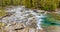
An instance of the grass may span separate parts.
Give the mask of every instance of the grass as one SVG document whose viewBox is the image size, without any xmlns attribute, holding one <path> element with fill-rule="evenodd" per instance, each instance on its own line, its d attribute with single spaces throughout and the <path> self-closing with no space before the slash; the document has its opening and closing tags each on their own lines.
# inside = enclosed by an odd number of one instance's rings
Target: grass
<svg viewBox="0 0 60 32">
<path fill-rule="evenodd" d="M 5 10 L 1 7 L 0 8 L 0 17 L 3 16 L 7 15 L 6 14 Z"/>
<path fill-rule="evenodd" d="M 1 28 L 1 27 L 5 26 L 5 23 L 0 22 L 0 30 Z"/>
</svg>

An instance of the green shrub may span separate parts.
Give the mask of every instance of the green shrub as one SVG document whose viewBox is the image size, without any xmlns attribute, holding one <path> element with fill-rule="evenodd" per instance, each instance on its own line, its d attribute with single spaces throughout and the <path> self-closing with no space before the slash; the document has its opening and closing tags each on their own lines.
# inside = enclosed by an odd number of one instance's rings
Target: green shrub
<svg viewBox="0 0 60 32">
<path fill-rule="evenodd" d="M 54 1 L 56 0 L 41 0 L 40 3 L 41 7 L 40 5 L 41 9 L 52 11 L 54 11 L 57 7 L 57 2 Z"/>
<path fill-rule="evenodd" d="M 4 0 L 0 0 L 0 6 L 4 6 L 5 5 L 5 1 Z"/>
<path fill-rule="evenodd" d="M 13 5 L 20 5 L 21 4 L 21 0 L 14 0 L 13 3 Z"/>
<path fill-rule="evenodd" d="M 5 16 L 6 14 L 5 10 L 1 9 L 3 10 L 0 10 L 0 16 Z"/>
<path fill-rule="evenodd" d="M 23 1 L 25 6 L 31 8 L 38 8 L 49 11 L 53 11 L 57 8 L 58 4 L 58 0 L 25 0 Z"/>
<path fill-rule="evenodd" d="M 60 6 L 59 2 L 60 0 L 22 0 L 24 1 L 20 0 L 0 0 L 0 6 L 4 6 L 11 5 L 21 5 L 21 4 L 29 8 L 37 8 L 49 11 L 53 11 L 58 7 L 56 6 Z"/>
<path fill-rule="evenodd" d="M 59 2 L 59 6 L 58 6 L 60 9 L 60 0 Z"/>
<path fill-rule="evenodd" d="M 32 6 L 32 2 L 31 1 L 33 0 L 24 0 L 23 2 L 23 6 L 24 5 L 29 8 L 33 7 Z"/>
</svg>

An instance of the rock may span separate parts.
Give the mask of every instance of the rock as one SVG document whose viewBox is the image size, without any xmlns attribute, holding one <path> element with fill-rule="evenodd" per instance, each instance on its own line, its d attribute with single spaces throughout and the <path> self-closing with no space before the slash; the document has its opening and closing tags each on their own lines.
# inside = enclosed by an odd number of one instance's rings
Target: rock
<svg viewBox="0 0 60 32">
<path fill-rule="evenodd" d="M 42 27 L 40 25 L 41 24 L 41 21 L 38 21 L 39 20 L 45 17 L 42 17 L 43 15 L 41 14 L 41 11 L 37 11 L 35 10 L 34 12 L 33 10 L 29 9 L 27 11 L 23 6 L 22 7 L 20 7 L 19 6 L 18 7 L 16 6 L 16 7 L 12 7 L 12 9 L 9 8 L 7 11 L 8 13 L 7 17 L 3 17 L 3 19 L 1 19 L 2 22 L 6 23 L 7 25 L 4 27 L 4 29 L 6 32 L 35 32 L 36 29 L 38 26 L 39 25 L 40 28 Z M 28 28 L 26 28 L 27 26 Z M 37 12 L 38 12 L 38 13 Z M 37 21 L 38 21 L 38 22 Z M 39 24 L 38 24 L 39 23 Z"/>
<path fill-rule="evenodd" d="M 20 29 L 24 29 L 24 28 L 23 24 L 19 23 L 11 24 L 13 23 L 9 24 L 3 29 L 6 31 L 12 30 L 10 31 L 14 30 L 13 31 L 20 28 Z"/>
</svg>

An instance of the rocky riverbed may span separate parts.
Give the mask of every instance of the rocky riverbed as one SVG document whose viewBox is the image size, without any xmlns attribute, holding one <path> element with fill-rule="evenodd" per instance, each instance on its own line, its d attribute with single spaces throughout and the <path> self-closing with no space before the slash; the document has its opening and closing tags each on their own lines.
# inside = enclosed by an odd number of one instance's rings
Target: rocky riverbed
<svg viewBox="0 0 60 32">
<path fill-rule="evenodd" d="M 27 29 L 27 28 L 30 29 L 29 31 L 33 32 L 33 31 L 42 29 L 42 27 L 41 27 L 40 23 L 41 24 L 42 18 L 45 18 L 45 16 L 43 15 L 44 13 L 42 13 L 38 11 L 33 11 L 34 10 L 28 9 L 28 10 L 24 6 L 17 6 L 17 7 L 6 8 L 7 16 L 5 16 L 1 18 L 0 22 L 4 23 L 4 26 L 2 28 L 3 29 L 3 32 L 15 32 L 19 30 L 22 30 L 22 32 L 24 31 L 22 29 L 25 29 L 26 28 Z M 13 30 L 16 30 L 16 31 Z M 7 24 L 5 25 L 5 24 Z M 30 28 L 32 28 L 30 29 Z M 32 29 L 32 31 L 31 30 Z M 1 31 L 2 31 L 2 30 Z M 19 32 L 20 32 L 20 31 Z M 28 32 L 28 31 L 27 32 Z"/>
<path fill-rule="evenodd" d="M 45 12 L 43 10 L 31 10 L 31 9 L 26 9 L 24 6 L 12 6 L 12 7 L 5 8 L 5 10 L 6 10 L 7 14 L 6 16 L 1 17 L 0 22 L 2 22 L 3 23 L 2 26 L 0 30 L 1 30 L 1 32 L 46 32 L 48 30 L 44 29 L 45 26 L 47 25 L 48 28 L 48 25 L 50 25 L 52 23 L 48 22 L 48 23 L 50 23 L 50 24 L 47 24 L 47 22 L 45 20 L 47 20 L 47 21 L 49 20 L 49 18 L 46 18 L 47 16 L 46 15 L 50 15 L 50 14 L 47 14 L 47 12 Z M 44 24 L 42 24 L 46 22 L 46 25 L 44 26 Z M 50 18 L 52 22 L 52 19 L 54 19 L 54 18 Z M 52 27 L 55 28 L 52 26 Z M 58 23 L 58 22 L 57 22 Z M 43 25 L 43 26 L 42 25 Z M 43 26 L 44 26 L 44 27 Z M 50 27 L 51 27 L 51 26 Z"/>
</svg>

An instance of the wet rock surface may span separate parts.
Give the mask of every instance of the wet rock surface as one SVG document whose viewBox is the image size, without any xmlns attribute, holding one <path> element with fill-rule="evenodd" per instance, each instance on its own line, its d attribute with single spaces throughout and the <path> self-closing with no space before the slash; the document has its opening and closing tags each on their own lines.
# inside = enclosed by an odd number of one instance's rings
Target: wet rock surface
<svg viewBox="0 0 60 32">
<path fill-rule="evenodd" d="M 7 16 L 2 18 L 0 21 L 1 22 L 5 23 L 6 25 L 2 27 L 1 31 L 2 29 L 2 32 L 37 32 L 34 30 L 37 30 L 38 28 L 38 30 L 43 28 L 40 26 L 42 19 L 39 19 L 44 17 L 46 17 L 42 15 L 42 13 L 35 11 L 34 11 L 30 9 L 26 10 L 24 6 L 16 6 L 18 7 L 6 8 Z"/>
<path fill-rule="evenodd" d="M 35 10 L 27 9 L 24 6 L 12 6 L 11 8 L 8 7 L 8 8 L 6 8 L 7 15 L 0 19 L 0 22 L 5 23 L 2 25 L 0 32 L 50 32 L 51 31 L 51 32 L 55 32 L 55 31 L 53 31 L 54 30 L 55 26 L 51 26 L 49 28 L 47 27 L 47 28 L 44 28 L 45 26 L 42 28 L 41 24 L 45 24 L 41 22 L 43 21 L 43 19 L 46 20 L 45 18 L 46 17 L 46 12 L 43 11 L 41 10 L 37 10 L 36 12 Z M 58 28 L 56 27 L 57 30 L 56 31 L 59 31 L 60 29 L 58 30 Z M 48 24 L 45 23 L 47 26 Z M 49 31 L 49 30 L 51 30 Z M 48 18 L 47 19 L 48 19 Z M 53 23 L 54 24 L 54 23 Z M 53 27 L 54 27 L 54 28 Z"/>
</svg>

